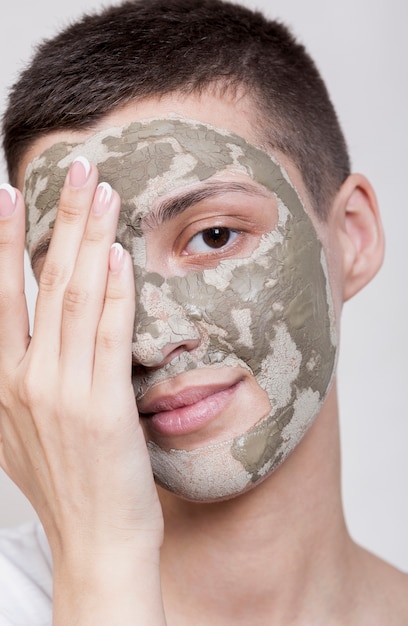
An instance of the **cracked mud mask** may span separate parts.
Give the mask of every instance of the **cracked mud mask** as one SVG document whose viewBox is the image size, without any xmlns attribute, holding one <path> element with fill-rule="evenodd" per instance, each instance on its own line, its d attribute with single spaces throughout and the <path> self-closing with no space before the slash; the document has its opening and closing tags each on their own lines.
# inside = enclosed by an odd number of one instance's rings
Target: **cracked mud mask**
<svg viewBox="0 0 408 626">
<path fill-rule="evenodd" d="M 137 304 L 132 350 L 137 367 L 134 376 L 135 394 L 141 411 L 148 414 L 143 421 L 155 478 L 162 486 L 185 498 L 203 501 L 227 498 L 244 492 L 269 475 L 297 445 L 320 409 L 332 382 L 336 358 L 336 335 L 333 309 L 323 249 L 312 223 L 288 177 L 272 157 L 236 135 L 197 122 L 172 118 L 148 120 L 100 132 L 84 143 L 57 143 L 37 158 L 27 168 L 24 192 L 28 216 L 27 244 L 30 257 L 51 234 L 59 196 L 70 162 L 81 154 L 98 165 L 101 180 L 108 181 L 120 194 L 123 202 L 116 238 L 131 252 L 134 262 Z M 193 266 L 183 265 L 185 250 L 172 263 L 161 265 L 149 248 L 149 241 L 160 236 L 157 258 L 167 255 L 160 250 L 173 250 L 174 223 L 193 232 L 192 241 L 203 240 L 202 222 L 213 237 L 227 230 L 215 230 L 226 211 L 218 211 L 216 218 L 205 202 L 214 200 L 226 180 L 242 200 L 243 182 L 254 186 L 263 198 L 262 212 L 274 214 L 271 229 L 264 229 L 249 252 L 223 254 L 223 241 L 209 263 L 205 254 Z M 248 195 L 244 205 L 249 224 L 256 212 Z M 194 232 L 196 206 L 201 215 Z M 238 241 L 243 234 L 237 227 L 235 235 Z M 229 203 L 228 217 L 235 219 Z"/>
</svg>

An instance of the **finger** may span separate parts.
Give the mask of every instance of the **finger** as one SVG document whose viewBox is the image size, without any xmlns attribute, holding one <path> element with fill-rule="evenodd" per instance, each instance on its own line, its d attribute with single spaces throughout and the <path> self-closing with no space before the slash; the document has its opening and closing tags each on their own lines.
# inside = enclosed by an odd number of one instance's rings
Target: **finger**
<svg viewBox="0 0 408 626">
<path fill-rule="evenodd" d="M 132 339 L 135 310 L 135 292 L 132 261 L 128 252 L 124 251 L 120 244 L 113 244 L 109 258 L 109 272 L 104 306 L 97 334 L 95 352 L 95 363 L 93 381 L 93 388 L 100 393 L 107 389 L 114 389 L 121 395 L 124 389 L 129 389 L 131 381 Z"/>
<path fill-rule="evenodd" d="M 103 308 L 107 284 L 110 248 L 115 239 L 120 205 L 119 195 L 106 183 L 101 183 L 97 188 L 79 251 L 73 275 L 66 288 L 63 306 L 63 319 L 61 335 L 61 351 L 60 360 L 65 379 L 75 387 L 88 376 L 88 383 L 91 384 L 95 352 L 95 339 Z"/>
<path fill-rule="evenodd" d="M 36 350 L 38 345 L 40 351 L 59 355 L 62 311 L 64 292 L 73 272 L 92 201 L 97 183 L 97 169 L 93 166 L 83 157 L 79 157 L 72 164 L 66 178 L 62 191 L 50 244 L 39 279 L 39 288 L 34 323 L 34 329 L 31 347 Z"/>
<path fill-rule="evenodd" d="M 29 325 L 26 300 L 24 290 L 24 253 L 25 231 L 25 216 L 24 203 L 20 192 L 9 185 L 5 184 L 0 186 L 0 356 L 2 360 L 11 359 L 18 363 L 25 354 L 29 340 Z"/>
</svg>

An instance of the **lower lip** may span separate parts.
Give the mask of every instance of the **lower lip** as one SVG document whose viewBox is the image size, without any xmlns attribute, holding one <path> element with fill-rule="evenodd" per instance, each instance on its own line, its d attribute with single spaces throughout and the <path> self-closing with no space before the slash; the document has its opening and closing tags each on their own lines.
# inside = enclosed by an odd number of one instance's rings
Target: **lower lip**
<svg viewBox="0 0 408 626">
<path fill-rule="evenodd" d="M 210 395 L 203 399 L 195 403 L 175 409 L 155 413 L 151 417 L 145 418 L 145 423 L 148 423 L 154 431 L 161 435 L 169 436 L 190 434 L 198 431 L 217 417 L 222 411 L 226 409 L 239 384 L 238 383 L 230 387 Z"/>
</svg>

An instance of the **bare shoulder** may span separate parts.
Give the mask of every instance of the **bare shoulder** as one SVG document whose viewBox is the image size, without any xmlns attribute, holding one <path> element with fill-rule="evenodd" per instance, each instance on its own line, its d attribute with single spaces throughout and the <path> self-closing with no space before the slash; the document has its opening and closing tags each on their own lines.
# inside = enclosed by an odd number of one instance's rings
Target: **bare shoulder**
<svg viewBox="0 0 408 626">
<path fill-rule="evenodd" d="M 364 618 L 361 624 L 373 626 L 408 626 L 408 574 L 401 571 L 374 555 L 359 547 L 360 572 L 365 576 L 361 583 L 361 601 L 360 608 Z"/>
</svg>

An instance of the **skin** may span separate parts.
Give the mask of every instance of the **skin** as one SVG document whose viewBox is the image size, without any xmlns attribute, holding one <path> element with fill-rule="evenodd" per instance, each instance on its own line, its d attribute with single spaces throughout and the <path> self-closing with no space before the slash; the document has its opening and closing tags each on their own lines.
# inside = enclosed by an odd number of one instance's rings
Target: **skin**
<svg viewBox="0 0 408 626">
<path fill-rule="evenodd" d="M 81 177 L 80 166 L 74 166 L 62 193 L 60 207 L 49 252 L 36 268 L 40 283 L 34 335 L 28 346 L 28 327 L 22 280 L 23 223 L 24 207 L 19 191 L 14 215 L 1 218 L 0 277 L 1 464 L 32 501 L 44 525 L 53 553 L 55 569 L 54 624 L 135 623 L 181 625 L 271 624 L 380 625 L 403 626 L 408 618 L 406 577 L 354 545 L 348 534 L 342 514 L 339 473 L 338 409 L 335 383 L 331 388 L 312 426 L 291 454 L 269 478 L 239 497 L 211 504 L 192 503 L 158 487 L 159 500 L 153 481 L 142 430 L 138 425 L 130 373 L 134 300 L 132 263 L 126 253 L 119 257 L 111 247 L 115 237 L 120 198 L 113 193 L 108 207 L 95 213 L 89 207 L 102 205 L 94 166 L 87 180 Z M 383 242 L 375 196 L 363 176 L 352 175 L 336 194 L 328 222 L 321 225 L 314 215 L 299 173 L 282 155 L 276 155 L 284 164 L 296 186 L 326 252 L 335 313 L 339 316 L 342 302 L 361 289 L 376 272 L 382 260 Z M 235 132 L 257 144 L 250 101 L 244 97 L 234 101 L 208 94 L 184 99 L 177 95 L 135 103 L 112 113 L 98 127 L 102 129 L 149 117 L 174 113 Z M 21 182 L 27 162 L 55 142 L 87 139 L 79 133 L 59 133 L 36 141 L 21 168 Z M 168 346 L 162 363 L 170 362 L 179 347 Z M 7 197 L 0 190 L 0 209 L 7 206 Z"/>
</svg>

